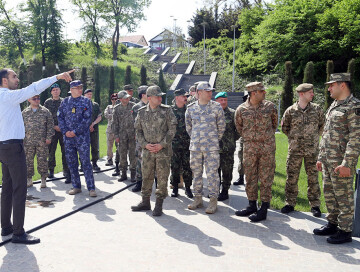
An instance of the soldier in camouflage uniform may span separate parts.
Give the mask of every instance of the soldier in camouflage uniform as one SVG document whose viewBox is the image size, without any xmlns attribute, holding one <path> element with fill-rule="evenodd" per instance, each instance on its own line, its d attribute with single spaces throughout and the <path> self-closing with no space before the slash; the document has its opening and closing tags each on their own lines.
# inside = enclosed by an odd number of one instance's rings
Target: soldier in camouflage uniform
<svg viewBox="0 0 360 272">
<path fill-rule="evenodd" d="M 116 141 L 119 146 L 118 151 L 120 155 L 120 164 L 121 176 L 117 181 L 123 181 L 127 180 L 127 167 L 128 165 L 127 158 L 129 154 L 130 166 L 131 178 L 131 182 L 135 182 L 136 169 L 135 148 L 135 134 L 134 121 L 132 109 L 135 104 L 129 101 L 131 97 L 125 91 L 121 91 L 118 95 L 121 103 L 115 106 L 114 111 L 113 122 L 112 129 L 115 135 Z"/>
<path fill-rule="evenodd" d="M 137 192 L 141 191 L 142 183 L 142 174 L 141 170 L 142 156 L 142 148 L 138 140 L 136 138 L 136 147 L 135 151 L 136 161 L 136 184 L 133 188 L 132 190 L 133 192 Z M 138 93 L 140 100 L 140 102 L 134 105 L 132 109 L 133 113 L 134 120 L 136 119 L 139 109 L 147 105 L 148 101 L 146 93 L 148 86 L 144 85 L 143 85 L 138 88 Z"/>
<path fill-rule="evenodd" d="M 156 203 L 153 212 L 153 216 L 158 216 L 162 215 L 162 209 L 163 201 L 167 195 L 167 183 L 170 171 L 170 161 L 172 154 L 172 141 L 176 131 L 176 126 L 177 122 L 172 110 L 169 106 L 161 104 L 162 96 L 165 95 L 158 86 L 150 86 L 146 92 L 149 102 L 147 106 L 140 109 L 135 122 L 136 136 L 143 150 L 142 170 L 143 182 L 141 191 L 142 197 L 142 201 L 137 205 L 130 208 L 135 211 L 151 210 L 150 200 L 155 174 L 156 172 L 158 183 L 156 191 Z"/>
<path fill-rule="evenodd" d="M 352 227 L 354 212 L 354 199 L 353 184 L 355 171 L 360 151 L 360 100 L 354 97 L 351 93 L 350 73 L 338 73 L 330 75 L 330 81 L 326 83 L 331 96 L 334 100 L 326 113 L 326 120 L 320 146 L 318 160 L 316 164 L 318 170 L 323 172 L 324 195 L 328 213 L 327 217 L 328 223 L 324 226 L 313 230 L 315 235 L 332 235 L 327 238 L 327 242 L 334 244 L 340 244 L 352 241 Z"/>
<path fill-rule="evenodd" d="M 115 140 L 115 136 L 111 128 L 113 119 L 114 107 L 116 102 L 118 98 L 118 96 L 116 93 L 111 95 L 111 102 L 112 104 L 107 106 L 104 112 L 105 117 L 108 121 L 106 132 L 107 138 L 107 161 L 106 166 L 110 166 L 113 165 L 113 148 Z M 116 168 L 118 168 L 119 161 L 117 161 L 116 164 Z"/>
<path fill-rule="evenodd" d="M 172 143 L 173 154 L 171 160 L 171 182 L 173 186 L 173 191 L 171 195 L 173 197 L 178 197 L 178 186 L 180 181 L 181 169 L 185 185 L 185 194 L 190 198 L 194 197 L 190 188 L 192 184 L 192 172 L 190 166 L 190 152 L 189 148 L 190 142 L 190 138 L 186 130 L 185 120 L 185 116 L 187 99 L 186 93 L 184 89 L 179 89 L 174 92 L 175 98 L 175 105 L 172 106 L 172 109 L 177 119 L 176 133 Z"/>
<path fill-rule="evenodd" d="M 135 104 L 140 102 L 140 100 L 134 97 L 133 96 L 133 89 L 132 85 L 126 85 L 125 84 L 124 89 L 130 97 L 130 102 L 134 103 Z"/>
<path fill-rule="evenodd" d="M 256 222 L 266 219 L 268 209 L 270 205 L 271 197 L 271 187 L 273 182 L 275 170 L 275 131 L 277 127 L 278 114 L 275 105 L 271 102 L 265 100 L 266 89 L 261 82 L 253 82 L 246 85 L 249 96 L 246 102 L 240 105 L 237 109 L 235 115 L 235 123 L 238 131 L 244 142 L 244 156 L 243 160 L 246 179 L 246 191 L 249 202 L 249 206 L 242 210 L 236 212 L 236 216 L 249 216 L 249 219 Z M 257 211 L 258 187 L 258 182 L 260 182 L 260 188 L 261 208 Z"/>
<path fill-rule="evenodd" d="M 229 198 L 228 193 L 231 184 L 233 168 L 234 164 L 234 154 L 236 147 L 236 140 L 238 140 L 240 136 L 235 126 L 234 117 L 235 113 L 234 109 L 228 107 L 228 96 L 226 92 L 220 92 L 215 96 L 216 102 L 220 103 L 221 106 L 224 111 L 226 126 L 226 128 L 220 142 L 220 166 L 218 170 L 221 183 L 222 189 L 218 197 L 218 201 L 223 201 Z M 220 177 L 222 173 L 222 178 Z"/>
<path fill-rule="evenodd" d="M 100 171 L 100 167 L 96 164 L 99 159 L 99 132 L 98 123 L 101 121 L 102 117 L 102 113 L 99 104 L 96 102 L 92 101 L 92 114 L 90 128 L 89 127 L 90 133 L 90 138 L 91 154 L 91 158 L 93 170 L 98 171 Z M 92 98 L 92 89 L 88 89 L 84 91 L 84 97 L 85 97 L 91 100 Z"/>
<path fill-rule="evenodd" d="M 30 106 L 23 110 L 22 114 L 24 122 L 25 130 L 24 148 L 25 150 L 27 166 L 27 179 L 28 187 L 33 186 L 32 177 L 34 174 L 34 157 L 37 156 L 37 168 L 41 178 L 41 188 L 46 188 L 46 179 L 48 175 L 48 146 L 51 142 L 51 139 L 54 134 L 54 122 L 50 112 L 48 109 L 40 105 L 40 95 L 36 95 L 29 99 Z"/>
<path fill-rule="evenodd" d="M 188 105 L 198 100 L 197 98 L 196 87 L 195 85 L 191 86 L 189 89 L 189 93 L 190 95 L 187 100 L 187 105 Z"/>
<path fill-rule="evenodd" d="M 192 210 L 203 206 L 202 196 L 203 180 L 202 176 L 204 165 L 206 172 L 210 199 L 210 203 L 205 213 L 211 214 L 215 213 L 217 208 L 217 201 L 219 190 L 219 180 L 218 169 L 220 165 L 219 142 L 223 135 L 225 130 L 225 121 L 224 112 L 219 103 L 211 100 L 213 88 L 206 81 L 198 83 L 197 90 L 199 100 L 189 105 L 185 115 L 186 125 L 186 129 L 191 138 L 190 145 L 190 163 L 193 174 L 193 184 L 195 199 L 193 203 L 187 207 Z"/>
<path fill-rule="evenodd" d="M 319 136 L 321 135 L 324 124 L 324 115 L 320 106 L 311 102 L 314 96 L 313 85 L 308 83 L 304 83 L 299 85 L 296 89 L 299 96 L 299 101 L 292 105 L 285 111 L 281 122 L 282 130 L 288 137 L 289 147 L 286 166 L 287 176 L 285 191 L 286 204 L 281 210 L 282 213 L 289 213 L 293 211 L 296 204 L 296 200 L 298 193 L 298 180 L 302 162 L 304 158 L 305 169 L 308 177 L 308 188 L 307 193 L 309 202 L 311 206 L 311 211 L 315 217 L 321 217 L 320 204 L 320 189 L 316 167 L 316 163 L 318 154 L 318 148 Z"/>
<path fill-rule="evenodd" d="M 58 143 L 59 142 L 61 149 L 62 157 L 63 173 L 66 178 L 65 183 L 71 183 L 70 174 L 69 170 L 67 166 L 65 155 L 63 136 L 58 125 L 57 112 L 60 105 L 63 100 L 60 96 L 61 91 L 60 86 L 56 83 L 50 86 L 50 91 L 53 98 L 49 98 L 45 101 L 44 106 L 49 110 L 52 115 L 54 123 L 54 135 L 51 140 L 49 147 L 49 158 L 48 163 L 49 173 L 48 178 L 54 178 L 54 169 L 56 165 L 56 160 L 55 155 Z"/>
</svg>

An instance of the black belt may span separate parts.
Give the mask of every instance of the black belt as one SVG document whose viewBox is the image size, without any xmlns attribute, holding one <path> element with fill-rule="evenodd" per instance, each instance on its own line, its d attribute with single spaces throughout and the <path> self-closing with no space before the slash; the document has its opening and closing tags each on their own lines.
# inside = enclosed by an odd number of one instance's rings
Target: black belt
<svg viewBox="0 0 360 272">
<path fill-rule="evenodd" d="M 0 145 L 3 144 L 22 144 L 23 142 L 23 140 L 21 139 L 9 139 L 11 140 L 1 141 L 0 140 Z"/>
</svg>

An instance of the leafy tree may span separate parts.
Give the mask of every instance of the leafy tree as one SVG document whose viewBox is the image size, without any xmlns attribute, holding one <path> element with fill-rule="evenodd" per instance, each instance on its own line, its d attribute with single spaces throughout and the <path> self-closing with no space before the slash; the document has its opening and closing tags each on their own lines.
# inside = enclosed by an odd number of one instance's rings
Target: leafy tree
<svg viewBox="0 0 360 272">
<path fill-rule="evenodd" d="M 293 104 L 293 83 L 294 81 L 292 73 L 292 62 L 290 61 L 286 61 L 285 66 L 285 78 L 282 96 L 282 100 L 281 115 L 282 116 L 285 110 Z"/>
<path fill-rule="evenodd" d="M 334 62 L 332 60 L 328 60 L 327 62 L 326 69 L 326 75 L 327 73 L 326 81 L 327 83 L 330 79 L 330 76 L 333 72 L 334 74 Z M 326 110 L 328 109 L 331 104 L 333 100 L 330 96 L 330 94 L 328 90 L 328 86 L 326 86 L 324 90 L 325 101 L 324 108 Z"/>
<path fill-rule="evenodd" d="M 307 63 L 305 67 L 304 74 L 303 83 L 309 83 L 313 84 L 314 82 L 314 63 L 311 61 Z"/>
<path fill-rule="evenodd" d="M 100 105 L 101 105 L 101 97 L 100 99 L 101 85 L 100 81 L 99 66 L 97 65 L 95 65 L 94 78 L 95 84 L 94 93 L 95 91 L 95 96 L 94 100 Z M 111 101 L 110 102 L 111 104 Z"/>
<path fill-rule="evenodd" d="M 145 66 L 143 64 L 141 67 L 140 73 L 141 81 L 141 85 L 147 85 L 147 71 Z"/>
<path fill-rule="evenodd" d="M 87 89 L 87 69 L 86 67 L 82 67 L 81 72 L 81 81 L 83 84 L 83 88 L 86 89 Z"/>
<path fill-rule="evenodd" d="M 189 26 L 189 36 L 191 36 L 193 45 L 197 44 L 198 42 L 203 40 L 204 34 L 204 25 L 202 24 L 205 24 L 205 36 L 208 40 L 210 38 L 214 38 L 218 37 L 218 28 L 213 14 L 211 9 L 203 8 L 204 9 L 197 10 L 196 14 L 194 16 L 191 20 L 193 26 Z"/>
<path fill-rule="evenodd" d="M 348 67 L 347 72 L 350 73 L 351 82 L 352 88 L 352 93 L 355 94 L 356 97 L 359 97 L 359 95 L 356 89 L 355 84 L 355 79 L 354 81 L 355 75 L 355 59 L 351 59 L 348 63 Z"/>
<path fill-rule="evenodd" d="M 131 84 L 131 67 L 129 64 L 126 68 L 125 75 L 125 79 L 124 81 L 125 85 L 130 84 Z"/>
</svg>

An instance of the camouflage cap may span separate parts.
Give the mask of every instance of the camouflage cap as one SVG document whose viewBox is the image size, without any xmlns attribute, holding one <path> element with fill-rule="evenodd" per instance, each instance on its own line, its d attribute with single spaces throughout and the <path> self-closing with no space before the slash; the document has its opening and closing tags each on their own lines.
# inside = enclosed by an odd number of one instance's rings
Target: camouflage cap
<svg viewBox="0 0 360 272">
<path fill-rule="evenodd" d="M 181 89 L 175 90 L 174 93 L 175 96 L 188 96 L 188 95 L 184 89 L 182 87 Z"/>
<path fill-rule="evenodd" d="M 138 95 L 141 100 L 143 94 L 147 94 L 146 93 L 148 87 L 147 85 L 143 85 L 139 87 L 138 88 Z"/>
<path fill-rule="evenodd" d="M 335 82 L 347 82 L 351 81 L 350 77 L 350 73 L 334 73 L 330 75 L 330 81 L 326 82 L 325 85 L 331 84 Z"/>
<path fill-rule="evenodd" d="M 129 85 L 124 85 L 124 90 L 126 91 L 130 90 L 134 90 L 133 89 L 132 85 L 128 84 Z"/>
<path fill-rule="evenodd" d="M 151 96 L 162 96 L 166 94 L 164 93 L 162 93 L 160 87 L 156 85 L 152 86 L 148 87 L 148 88 L 146 92 L 146 93 L 148 97 Z"/>
<path fill-rule="evenodd" d="M 248 92 L 258 91 L 261 90 L 259 91 L 265 90 L 265 89 L 264 85 L 260 82 L 252 82 L 250 83 L 245 86 Z"/>
<path fill-rule="evenodd" d="M 228 96 L 227 92 L 219 92 L 215 97 L 215 99 L 222 98 L 227 98 Z"/>
<path fill-rule="evenodd" d="M 215 89 L 213 88 L 212 88 L 210 84 L 206 81 L 203 81 L 199 82 L 196 89 L 199 90 L 211 91 Z"/>
<path fill-rule="evenodd" d="M 295 90 L 298 92 L 306 92 L 313 89 L 313 84 L 307 83 L 303 83 L 299 85 Z"/>
<path fill-rule="evenodd" d="M 196 90 L 196 89 L 195 85 L 194 85 L 190 87 L 189 90 L 190 93 L 193 92 L 197 91 Z"/>
<path fill-rule="evenodd" d="M 118 98 L 120 99 L 124 99 L 132 97 L 125 91 L 123 90 L 118 93 Z"/>
</svg>

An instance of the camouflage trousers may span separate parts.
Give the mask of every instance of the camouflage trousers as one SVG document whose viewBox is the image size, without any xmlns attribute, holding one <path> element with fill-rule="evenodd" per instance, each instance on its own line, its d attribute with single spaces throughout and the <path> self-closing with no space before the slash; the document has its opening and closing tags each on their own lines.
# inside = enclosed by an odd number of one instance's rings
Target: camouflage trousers
<svg viewBox="0 0 360 272">
<path fill-rule="evenodd" d="M 349 177 L 339 177 L 334 171 L 335 167 L 341 164 L 330 164 L 322 163 L 323 171 L 323 182 L 324 196 L 328 212 L 327 219 L 330 223 L 337 224 L 340 229 L 346 232 L 351 232 L 352 228 L 354 212 L 354 198 L 353 185 L 354 177 L 353 175 L 354 171 L 352 171 L 352 175 Z"/>
<path fill-rule="evenodd" d="M 90 137 L 91 155 L 91 161 L 93 162 L 97 162 L 99 159 L 99 134 L 98 130 L 94 130 L 94 131 L 90 133 Z"/>
<path fill-rule="evenodd" d="M 243 143 L 241 140 L 240 143 L 238 154 L 239 162 L 238 167 L 238 171 L 239 175 L 244 175 L 243 158 Z"/>
<path fill-rule="evenodd" d="M 234 151 L 231 152 L 225 153 L 220 153 L 220 166 L 218 170 L 220 179 L 221 181 L 222 189 L 229 190 L 231 183 L 233 175 L 232 176 L 234 164 Z M 222 178 L 221 176 L 222 173 Z"/>
<path fill-rule="evenodd" d="M 27 174 L 27 178 L 31 178 L 34 174 L 34 160 L 35 154 L 37 157 L 37 168 L 38 172 L 41 176 L 42 177 L 47 177 L 48 175 L 48 151 L 49 151 L 48 147 L 45 143 L 42 145 L 24 145 L 24 148 L 26 156 Z"/>
<path fill-rule="evenodd" d="M 115 135 L 112 133 L 106 132 L 107 140 L 107 160 L 109 160 L 113 158 L 113 148 L 115 140 Z"/>
<path fill-rule="evenodd" d="M 119 148 L 120 162 L 120 170 L 122 171 L 126 171 L 127 169 L 128 163 L 127 158 L 129 154 L 130 168 L 131 172 L 136 170 L 135 148 L 136 147 L 135 140 L 134 138 L 130 139 L 127 135 L 125 136 L 120 138 Z"/>
<path fill-rule="evenodd" d="M 192 170 L 193 176 L 193 180 L 194 196 L 201 196 L 203 189 L 203 169 L 205 165 L 206 177 L 207 175 L 208 188 L 210 197 L 218 197 L 219 191 L 219 185 L 220 181 L 219 179 L 218 170 L 220 163 L 220 158 L 219 151 L 202 152 L 200 151 L 190 151 L 190 165 Z"/>
<path fill-rule="evenodd" d="M 247 147 L 245 142 L 244 146 L 243 161 L 244 169 L 244 173 L 246 177 L 246 191 L 248 199 L 249 200 L 253 201 L 258 199 L 258 182 L 260 182 L 260 197 L 262 202 L 271 202 L 271 187 L 274 179 L 275 167 L 275 150 L 270 150 L 262 144 L 255 143 Z"/>
<path fill-rule="evenodd" d="M 142 181 L 142 170 L 141 166 L 142 160 L 142 149 L 140 144 L 136 140 L 136 148 L 135 152 L 136 160 L 136 181 Z"/>
<path fill-rule="evenodd" d="M 69 170 L 68 169 L 66 161 L 64 144 L 62 132 L 55 131 L 55 135 L 52 137 L 51 142 L 49 146 L 49 153 L 48 166 L 49 170 L 54 170 L 54 169 L 56 166 L 56 160 L 55 156 L 57 147 L 59 142 L 61 150 L 62 156 L 63 173 L 68 173 Z"/>
<path fill-rule="evenodd" d="M 190 166 L 190 151 L 189 149 L 185 149 L 175 148 L 177 149 L 173 149 L 173 155 L 171 159 L 171 184 L 179 184 L 180 182 L 180 176 L 182 173 L 184 181 L 185 185 L 186 186 L 190 187 L 192 184 L 192 172 Z"/>
<path fill-rule="evenodd" d="M 157 186 L 155 194 L 157 198 L 161 199 L 165 199 L 168 195 L 167 188 L 167 182 L 169 177 L 170 171 L 170 157 L 165 155 L 160 152 L 156 154 L 154 153 L 150 153 L 147 149 L 143 149 L 142 156 L 143 160 L 142 161 L 142 173 L 143 181 L 141 191 L 141 195 L 144 197 L 150 197 L 152 192 L 153 182 L 154 184 L 155 172 L 157 179 Z"/>
<path fill-rule="evenodd" d="M 320 188 L 318 178 L 318 173 L 316 167 L 317 156 L 303 156 L 299 154 L 289 151 L 287 158 L 286 168 L 287 174 L 287 178 L 286 182 L 285 191 L 286 204 L 294 207 L 296 205 L 296 201 L 298 194 L 298 183 L 299 175 L 303 159 L 304 159 L 304 163 L 305 169 L 308 179 L 307 196 L 311 207 L 320 207 Z"/>
</svg>

